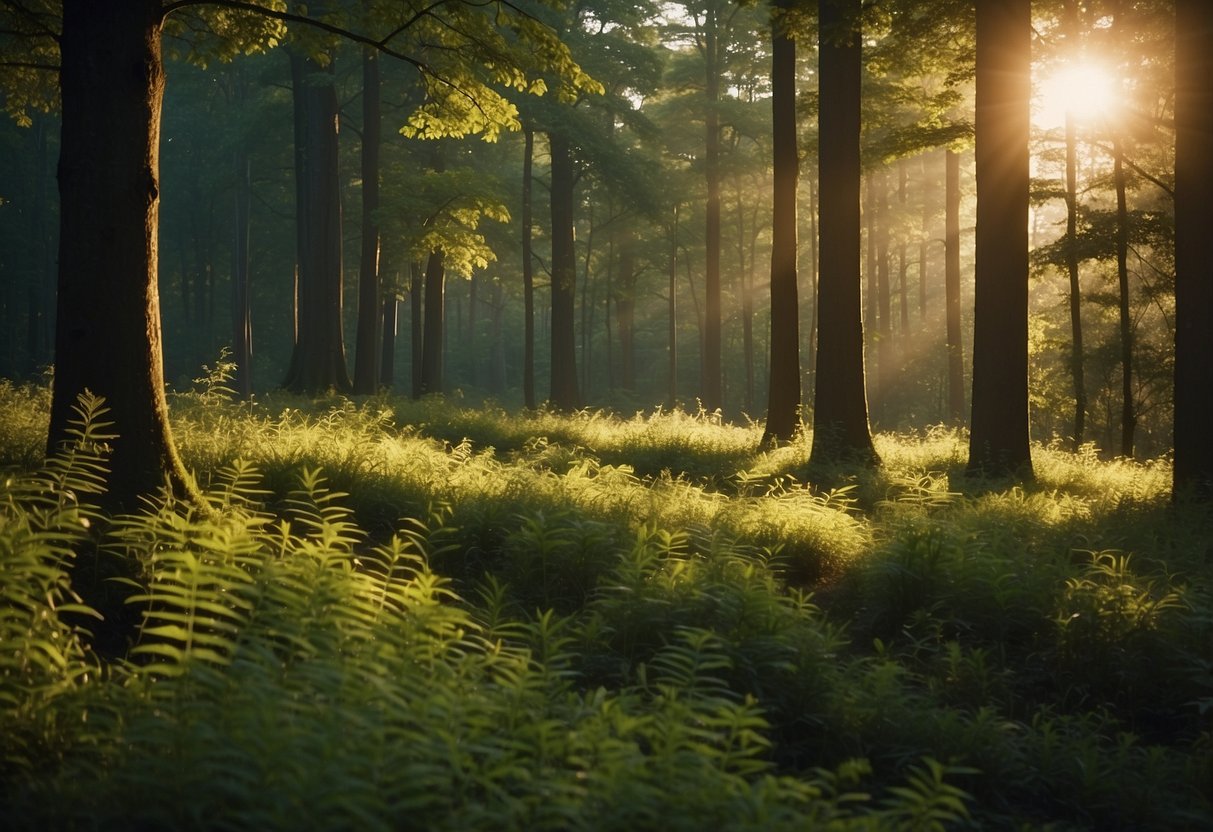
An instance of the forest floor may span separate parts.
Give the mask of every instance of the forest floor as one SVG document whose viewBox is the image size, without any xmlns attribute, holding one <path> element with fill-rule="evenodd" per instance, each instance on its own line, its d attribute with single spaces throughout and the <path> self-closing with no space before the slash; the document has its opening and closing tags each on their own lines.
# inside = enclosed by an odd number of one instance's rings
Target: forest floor
<svg viewBox="0 0 1213 832">
<path fill-rule="evenodd" d="M 43 463 L 46 389 L 0 384 L 0 758 L 1 826 L 15 828 L 712 829 L 1213 828 L 1213 514 L 1207 505 L 1172 505 L 1168 462 L 1101 461 L 1094 452 L 1035 446 L 1033 482 L 1016 484 L 967 480 L 964 435 L 948 428 L 876 437 L 880 467 L 809 470 L 807 438 L 760 453 L 761 426 L 737 426 L 677 411 L 622 418 L 596 413 L 527 415 L 429 400 L 306 401 L 273 396 L 237 405 L 216 389 L 172 397 L 178 446 L 216 511 L 202 512 L 163 496 L 136 514 L 110 518 L 92 506 L 105 477 L 104 411 L 89 411 L 74 451 Z M 97 629 L 121 632 L 120 649 L 93 644 Z M 81 565 L 118 578 L 89 585 Z"/>
</svg>

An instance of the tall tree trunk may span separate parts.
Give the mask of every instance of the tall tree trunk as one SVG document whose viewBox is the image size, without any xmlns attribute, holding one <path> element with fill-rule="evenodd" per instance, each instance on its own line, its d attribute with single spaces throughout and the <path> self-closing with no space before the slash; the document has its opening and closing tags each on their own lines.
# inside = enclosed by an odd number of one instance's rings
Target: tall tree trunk
<svg viewBox="0 0 1213 832">
<path fill-rule="evenodd" d="M 861 49 L 858 0 L 818 0 L 821 37 L 819 45 L 820 99 L 819 113 L 820 259 L 819 299 L 820 307 L 813 437 L 811 459 L 817 463 L 852 457 L 874 464 L 878 459 L 871 440 L 865 391 L 860 269 L 860 143 Z"/>
<path fill-rule="evenodd" d="M 1213 204 L 1213 7 L 1204 0 L 1176 0 L 1176 16 L 1175 279 L 1176 319 L 1174 389 L 1174 497 L 1194 496 L 1208 499 L 1213 493 L 1213 352 L 1213 227 L 1207 207 Z"/>
<path fill-rule="evenodd" d="M 353 385 L 355 393 L 370 394 L 376 391 L 379 377 L 381 308 L 379 263 L 380 253 L 380 232 L 375 214 L 379 206 L 379 167 L 381 120 L 379 63 L 377 49 L 364 47 L 362 64 L 363 74 L 363 91 L 362 112 L 363 116 L 361 173 L 362 187 L 361 245 L 359 277 L 355 365 Z"/>
<path fill-rule="evenodd" d="M 423 293 L 423 272 L 420 262 L 410 262 L 410 287 L 409 291 L 410 307 L 410 350 L 411 398 L 418 399 L 422 394 L 423 356 L 424 352 Z"/>
<path fill-rule="evenodd" d="M 348 393 L 352 388 L 345 360 L 342 307 L 343 295 L 341 213 L 338 174 L 338 104 L 330 66 L 322 69 L 313 61 L 292 53 L 292 77 L 297 109 L 301 104 L 302 114 L 297 113 L 297 126 L 302 125 L 302 149 L 296 148 L 296 175 L 306 194 L 297 209 L 298 238 L 302 246 L 299 255 L 298 312 L 298 335 L 284 387 L 296 393 L 314 394 L 333 389 Z"/>
<path fill-rule="evenodd" d="M 675 204 L 673 212 L 673 222 L 670 246 L 668 284 L 668 377 L 667 406 L 672 409 L 677 405 L 677 371 L 678 365 L 677 312 L 678 231 L 679 227 L 679 206 Z"/>
<path fill-rule="evenodd" d="M 506 391 L 507 384 L 506 373 L 505 341 L 503 335 L 503 321 L 505 305 L 504 292 L 504 286 L 501 280 L 494 280 L 493 285 L 493 296 L 491 308 L 490 331 L 492 343 L 491 374 L 490 372 L 489 390 L 496 396 L 502 396 Z"/>
<path fill-rule="evenodd" d="M 721 344 L 722 337 L 721 309 L 721 193 L 719 156 L 720 142 L 719 106 L 721 78 L 719 34 L 719 21 L 715 7 L 707 11 L 708 21 L 705 25 L 705 146 L 704 169 L 707 190 L 705 208 L 705 315 L 702 343 L 701 374 L 701 401 L 705 411 L 712 412 L 723 405 Z"/>
<path fill-rule="evenodd" d="M 523 391 L 525 408 L 533 410 L 536 406 L 534 371 L 534 345 L 535 341 L 532 234 L 533 221 L 532 214 L 532 177 L 534 133 L 530 126 L 524 126 L 524 154 L 523 158 L 521 219 L 522 225 L 522 267 L 524 307 Z"/>
<path fill-rule="evenodd" d="M 945 296 L 946 340 L 948 362 L 948 409 L 949 419 L 954 425 L 964 424 L 965 399 L 963 347 L 961 321 L 960 275 L 960 236 L 959 213 L 960 205 L 959 154 L 949 148 L 945 152 Z"/>
<path fill-rule="evenodd" d="M 799 427 L 800 381 L 797 276 L 797 190 L 799 173 L 795 105 L 796 60 L 795 43 L 789 35 L 785 15 L 791 4 L 789 0 L 777 0 L 772 16 L 772 61 L 773 201 L 770 294 L 771 298 L 770 359 L 767 417 L 762 445 L 791 441 Z"/>
<path fill-rule="evenodd" d="M 469 280 L 469 297 L 468 330 L 467 337 L 461 340 L 461 344 L 466 346 L 470 355 L 469 359 L 470 371 L 470 382 L 472 387 L 477 389 L 480 385 L 479 368 L 478 310 L 479 300 L 479 286 L 480 282 L 474 274 Z"/>
<path fill-rule="evenodd" d="M 1029 0 L 982 2 L 977 5 L 976 157 L 978 182 L 972 415 L 968 470 L 977 474 L 1031 476 L 1027 385 L 1029 141 L 1031 42 L 1031 12 Z"/>
<path fill-rule="evenodd" d="M 620 356 L 620 382 L 623 389 L 630 392 L 635 391 L 634 340 L 634 324 L 636 269 L 635 246 L 633 235 L 629 229 L 625 234 L 620 249 L 619 278 L 616 293 L 616 317 Z"/>
<path fill-rule="evenodd" d="M 174 486 L 189 492 L 191 481 L 175 450 L 169 425 L 163 377 L 161 327 L 157 283 L 160 121 L 164 87 L 161 53 L 161 4 L 156 0 L 98 4 L 85 0 L 64 0 L 60 73 L 62 112 L 61 148 L 58 170 L 61 210 L 54 383 L 47 450 L 53 453 L 68 439 L 76 399 L 86 390 L 105 399 L 117 438 L 112 441 L 108 501 L 134 509 L 137 496 L 154 490 L 168 479 Z"/>
<path fill-rule="evenodd" d="M 877 392 L 874 409 L 878 419 L 888 419 L 888 407 L 894 375 L 889 246 L 888 174 L 886 168 L 872 174 L 872 181 L 876 189 L 876 208 L 875 215 L 877 302 L 878 313 L 876 326 Z"/>
<path fill-rule="evenodd" d="M 232 260 L 232 321 L 233 359 L 236 365 L 235 389 L 238 396 L 246 400 L 252 397 L 252 360 L 251 293 L 249 263 L 249 246 L 251 190 L 250 163 L 245 142 L 242 137 L 238 142 L 234 160 L 235 183 L 236 181 Z M 238 97 L 244 101 L 244 79 L 239 79 Z"/>
<path fill-rule="evenodd" d="M 421 349 L 421 366 L 419 388 L 419 395 L 443 392 L 445 305 L 445 276 L 444 255 L 441 250 L 430 252 L 424 274 L 424 322 Z"/>
<path fill-rule="evenodd" d="M 746 232 L 744 204 L 741 183 L 736 182 L 736 208 L 738 241 L 737 245 L 740 280 L 742 329 L 742 347 L 745 376 L 744 407 L 747 413 L 753 412 L 754 402 L 754 349 L 753 326 L 753 267 L 755 260 L 752 256 L 747 262 L 746 253 Z"/>
<path fill-rule="evenodd" d="M 810 203 L 809 218 L 810 254 L 809 258 L 810 268 L 810 281 L 812 306 L 807 344 L 807 353 L 806 370 L 809 389 L 815 389 L 815 378 L 820 300 L 819 296 L 818 231 L 818 217 L 817 188 L 815 180 L 810 177 L 808 184 Z"/>
<path fill-rule="evenodd" d="M 1136 419 L 1132 380 L 1133 374 L 1133 333 L 1130 311 L 1130 291 L 1127 261 L 1128 245 L 1128 219 L 1123 147 L 1119 136 L 1114 135 L 1112 140 L 1114 169 L 1113 175 L 1117 201 L 1117 220 L 1116 247 L 1118 286 L 1119 327 L 1121 346 L 1122 384 L 1121 434 L 1120 455 L 1131 458 L 1133 454 Z"/>
<path fill-rule="evenodd" d="M 1074 412 L 1073 445 L 1076 450 L 1084 441 L 1087 401 L 1085 392 L 1083 334 L 1081 312 L 1081 292 L 1078 253 L 1077 228 L 1077 146 L 1075 122 L 1072 112 L 1067 112 L 1065 117 L 1066 189 L 1067 220 L 1066 243 L 1066 261 L 1069 284 L 1069 307 L 1072 337 L 1070 364 L 1075 406 Z"/>
<path fill-rule="evenodd" d="M 551 171 L 552 274 L 551 279 L 551 376 L 550 401 L 558 410 L 573 411 L 580 406 L 576 361 L 575 318 L 575 293 L 576 267 L 574 255 L 573 210 L 574 173 L 571 151 L 567 137 L 552 131 L 549 135 Z"/>
<path fill-rule="evenodd" d="M 927 287 L 928 283 L 928 262 L 931 220 L 931 209 L 933 193 L 932 178 L 928 168 L 928 157 L 924 154 L 921 167 L 922 181 L 920 186 L 922 191 L 921 197 L 922 201 L 920 235 L 918 258 L 918 308 L 921 327 L 925 333 L 928 305 Z"/>
<path fill-rule="evenodd" d="M 398 330 L 398 322 L 399 300 L 395 289 L 385 293 L 382 301 L 381 322 L 381 328 L 382 336 L 380 346 L 381 350 L 379 383 L 382 387 L 391 388 L 394 384 L 396 341 Z"/>
<path fill-rule="evenodd" d="M 898 251 L 899 332 L 902 342 L 901 353 L 899 357 L 899 364 L 904 364 L 905 342 L 909 335 L 909 302 L 907 273 L 908 267 L 906 234 L 903 232 L 899 234 Z M 899 210 L 903 215 L 906 209 L 908 172 L 906 160 L 903 158 L 898 161 L 898 200 Z"/>
</svg>

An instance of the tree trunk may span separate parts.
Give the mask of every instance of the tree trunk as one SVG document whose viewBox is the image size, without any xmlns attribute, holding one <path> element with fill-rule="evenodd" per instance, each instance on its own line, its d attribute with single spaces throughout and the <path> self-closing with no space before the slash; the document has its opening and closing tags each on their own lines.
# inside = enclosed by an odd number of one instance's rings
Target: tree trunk
<svg viewBox="0 0 1213 832">
<path fill-rule="evenodd" d="M 422 268 L 419 262 L 411 262 L 410 267 L 410 287 L 409 291 L 410 307 L 410 353 L 411 397 L 417 400 L 422 394 L 423 354 L 423 335 L 424 331 L 423 318 L 423 277 Z"/>
<path fill-rule="evenodd" d="M 885 168 L 872 174 L 871 181 L 876 189 L 875 233 L 876 241 L 877 318 L 876 327 L 876 377 L 877 381 L 874 408 L 878 420 L 888 419 L 888 403 L 894 378 L 889 246 L 889 225 L 888 174 Z"/>
<path fill-rule="evenodd" d="M 1065 119 L 1066 187 L 1067 222 L 1066 241 L 1066 261 L 1069 284 L 1069 308 L 1072 336 L 1070 364 L 1075 401 L 1073 437 L 1073 445 L 1076 450 L 1084 440 L 1087 401 L 1085 392 L 1083 334 L 1081 312 L 1081 292 L 1078 255 L 1077 226 L 1077 145 L 1075 124 L 1073 114 L 1067 111 Z"/>
<path fill-rule="evenodd" d="M 899 356 L 899 364 L 904 364 L 905 346 L 905 340 L 909 335 L 909 314 L 907 241 L 905 233 L 899 233 L 898 248 L 898 281 L 899 303 L 899 333 L 902 345 Z M 904 158 L 898 161 L 898 199 L 899 211 L 904 214 L 906 209 L 907 199 L 907 183 L 908 175 L 907 164 Z"/>
<path fill-rule="evenodd" d="M 968 469 L 971 473 L 998 476 L 1031 476 L 1027 385 L 1029 141 L 1031 42 L 1030 0 L 999 3 L 983 2 L 977 4 L 976 151 L 978 180 L 972 417 Z"/>
<path fill-rule="evenodd" d="M 524 330 L 523 391 L 525 408 L 533 410 L 536 406 L 534 371 L 534 346 L 535 340 L 534 319 L 533 263 L 532 240 L 532 176 L 534 131 L 527 125 L 524 129 L 524 154 L 523 158 L 521 218 L 522 226 L 522 268 L 524 303 Z"/>
<path fill-rule="evenodd" d="M 573 411 L 580 406 L 576 361 L 576 345 L 574 324 L 576 267 L 574 255 L 573 208 L 574 174 L 571 150 L 567 139 L 558 133 L 549 133 L 551 168 L 552 274 L 551 279 L 551 377 L 550 402 L 558 410 Z"/>
<path fill-rule="evenodd" d="M 64 0 L 61 40 L 62 133 L 58 172 L 61 209 L 54 383 L 48 439 L 48 453 L 68 440 L 74 405 L 85 390 L 104 397 L 117 438 L 112 441 L 108 501 L 115 506 L 135 508 L 137 496 L 152 491 L 168 480 L 179 490 L 190 491 L 190 479 L 173 446 L 164 388 L 161 329 L 157 284 L 157 253 L 159 190 L 159 133 L 164 80 L 161 52 L 161 8 L 158 0 L 98 4 L 84 0 Z"/>
<path fill-rule="evenodd" d="M 669 263 L 668 288 L 668 374 L 667 406 L 672 409 L 677 405 L 677 370 L 678 366 L 677 335 L 677 288 L 679 208 L 676 203 L 673 212 L 673 225 L 671 237 Z"/>
<path fill-rule="evenodd" d="M 721 343 L 722 338 L 721 309 L 720 247 L 721 235 L 721 196 L 719 154 L 720 143 L 719 106 L 721 77 L 718 19 L 716 9 L 710 7 L 705 28 L 705 145 L 704 168 L 706 183 L 705 226 L 705 315 L 702 342 L 701 374 L 701 400 L 704 410 L 711 412 L 721 407 L 723 402 Z"/>
<path fill-rule="evenodd" d="M 1113 175 L 1117 201 L 1117 222 L 1116 243 L 1118 286 L 1119 328 L 1121 344 L 1122 385 L 1121 435 L 1120 454 L 1130 459 L 1133 455 L 1136 420 L 1132 381 L 1133 373 L 1133 332 L 1130 311 L 1130 292 L 1127 262 L 1128 244 L 1128 219 L 1123 148 L 1119 136 L 1114 136 L 1112 142 L 1113 146 L 1114 168 Z"/>
<path fill-rule="evenodd" d="M 784 15 L 790 7 L 790 0 L 777 0 L 772 19 L 772 62 L 773 200 L 770 292 L 771 302 L 770 337 L 770 368 L 767 415 L 762 445 L 791 441 L 799 426 L 800 383 L 797 275 L 797 190 L 799 173 L 795 114 L 795 42 L 790 38 Z"/>
<path fill-rule="evenodd" d="M 421 366 L 419 386 L 419 395 L 443 392 L 443 385 L 445 306 L 445 272 L 443 251 L 439 250 L 429 254 L 424 276 L 424 323 L 421 348 Z"/>
<path fill-rule="evenodd" d="M 1175 281 L 1176 317 L 1174 407 L 1174 496 L 1180 498 L 1191 495 L 1206 499 L 1213 495 L 1213 348 L 1213 227 L 1207 207 L 1213 204 L 1213 7 L 1204 0 L 1176 0 L 1176 14 Z"/>
<path fill-rule="evenodd" d="M 296 393 L 315 394 L 333 390 L 350 393 L 352 387 L 345 361 L 342 307 L 343 294 L 341 216 L 338 170 L 338 107 L 331 66 L 323 69 L 311 60 L 292 53 L 292 76 L 296 105 L 297 143 L 302 136 L 302 146 L 296 148 L 296 180 L 302 184 L 303 200 L 297 207 L 298 239 L 300 243 L 298 295 L 298 335 L 284 387 Z"/>
<path fill-rule="evenodd" d="M 918 306 L 921 331 L 926 332 L 927 311 L 928 259 L 930 238 L 931 210 L 933 192 L 931 175 L 928 169 L 928 158 L 924 155 L 921 166 L 922 180 L 921 186 L 922 194 L 921 222 L 918 258 Z"/>
<path fill-rule="evenodd" d="M 235 153 L 234 170 L 236 183 L 232 261 L 232 317 L 233 359 L 236 365 L 235 391 L 241 399 L 248 400 L 252 395 L 252 355 L 251 294 L 249 264 L 249 244 L 251 191 L 250 164 L 245 141 L 240 139 Z M 244 98 L 243 82 L 241 79 L 239 97 Z"/>
<path fill-rule="evenodd" d="M 861 49 L 858 0 L 819 0 L 820 39 L 819 48 L 820 80 L 819 135 L 820 238 L 819 323 L 812 460 L 825 463 L 850 456 L 872 464 L 878 460 L 871 438 L 865 392 L 860 269 L 860 139 Z"/>
<path fill-rule="evenodd" d="M 363 47 L 363 125 L 361 147 L 362 206 L 361 237 L 354 385 L 354 393 L 371 394 L 376 391 L 379 377 L 381 308 L 379 263 L 380 251 L 380 234 L 375 214 L 379 205 L 379 168 L 381 120 L 379 64 L 377 51 L 371 47 Z"/>
<path fill-rule="evenodd" d="M 382 387 L 391 388 L 394 384 L 395 352 L 398 323 L 399 300 L 395 289 L 384 294 L 382 302 L 381 321 L 381 330 L 382 334 L 379 383 Z"/>
<path fill-rule="evenodd" d="M 625 235 L 620 248 L 619 278 L 616 293 L 616 319 L 620 356 L 620 381 L 623 389 L 630 392 L 635 391 L 634 344 L 634 326 L 636 265 L 634 240 L 630 229 Z"/>
<path fill-rule="evenodd" d="M 945 297 L 946 339 L 948 362 L 948 412 L 950 421 L 956 425 L 964 424 L 965 402 L 960 286 L 960 238 L 959 215 L 960 201 L 959 154 L 948 148 L 945 153 Z"/>
</svg>

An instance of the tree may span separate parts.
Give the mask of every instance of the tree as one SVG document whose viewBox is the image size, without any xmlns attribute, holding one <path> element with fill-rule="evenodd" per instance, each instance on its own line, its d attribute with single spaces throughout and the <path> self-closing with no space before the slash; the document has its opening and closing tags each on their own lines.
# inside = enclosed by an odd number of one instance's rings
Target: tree
<svg viewBox="0 0 1213 832">
<path fill-rule="evenodd" d="M 56 20 L 57 10 L 39 5 L 36 14 L 39 43 L 58 41 L 63 131 L 60 161 L 61 220 L 58 325 L 48 450 L 53 451 L 69 438 L 73 404 L 84 390 L 106 397 L 119 438 L 113 444 L 109 495 L 116 504 L 129 505 L 168 478 L 182 491 L 189 491 L 189 479 L 175 451 L 167 418 L 156 272 L 159 192 L 158 141 L 164 82 L 160 42 L 166 25 L 196 38 L 195 49 L 215 59 L 267 47 L 282 39 L 284 20 L 324 29 L 391 54 L 419 69 L 432 96 L 409 121 L 421 133 L 491 131 L 516 126 L 515 111 L 489 82 L 540 93 L 533 73 L 538 69 L 554 72 L 575 87 L 591 83 L 551 33 L 526 13 L 500 9 L 488 16 L 472 3 L 452 3 L 406 20 L 381 39 L 346 31 L 330 23 L 241 0 L 135 0 L 113 4 L 64 0 L 61 32 L 57 35 L 47 22 Z M 395 39 L 425 26 L 451 46 L 429 65 L 393 47 Z M 0 29 L 21 32 L 28 26 L 29 8 L 8 2 L 0 7 Z M 14 96 L 5 103 L 19 113 L 31 98 L 28 90 L 6 90 Z M 443 16 L 462 17 L 460 27 Z"/>
<path fill-rule="evenodd" d="M 965 399 L 963 361 L 963 346 L 961 330 L 960 265 L 960 189 L 960 155 L 950 148 L 945 151 L 945 311 L 946 343 L 948 362 L 948 418 L 955 424 L 963 424 Z"/>
<path fill-rule="evenodd" d="M 369 46 L 363 48 L 363 119 L 361 143 L 362 149 L 362 226 L 359 277 L 358 314 L 353 392 L 365 394 L 374 393 L 378 386 L 380 355 L 379 340 L 382 312 L 380 298 L 380 248 L 379 229 L 376 215 L 379 199 L 379 160 L 381 123 L 379 66 L 378 53 Z"/>
<path fill-rule="evenodd" d="M 291 362 L 283 387 L 296 393 L 315 394 L 330 390 L 349 392 L 353 391 L 346 363 L 342 316 L 343 296 L 342 219 L 338 173 L 338 104 L 331 63 L 322 67 L 316 60 L 294 51 L 290 56 L 295 104 L 297 261 L 297 331 Z"/>
<path fill-rule="evenodd" d="M 770 376 L 767 417 L 762 444 L 791 441 L 799 425 L 800 379 L 797 280 L 797 190 L 799 167 L 796 133 L 795 97 L 796 63 L 795 43 L 790 34 L 786 17 L 790 4 L 789 0 L 777 0 L 773 5 L 771 22 L 772 54 L 771 84 L 772 88 L 774 185 L 770 292 L 771 298 Z"/>
<path fill-rule="evenodd" d="M 820 256 L 818 342 L 811 460 L 822 463 L 852 456 L 870 464 L 879 461 L 871 439 L 864 382 L 863 331 L 860 290 L 860 126 L 861 50 L 858 0 L 819 0 L 820 41 L 819 46 L 819 215 Z"/>
<path fill-rule="evenodd" d="M 976 113 L 975 124 L 977 189 L 976 261 L 972 407 L 968 472 L 990 476 L 1032 475 L 1028 431 L 1028 253 L 1029 151 L 1031 13 L 1029 0 L 981 1 L 977 5 Z"/>
<path fill-rule="evenodd" d="M 1213 418 L 1213 268 L 1213 228 L 1209 223 L 1208 206 L 1213 203 L 1213 7 L 1203 0 L 1176 0 L 1175 281 L 1176 324 L 1175 343 L 1174 475 L 1173 492 L 1176 497 L 1196 495 L 1206 499 L 1213 494 L 1213 436 L 1209 435 Z"/>
<path fill-rule="evenodd" d="M 575 411 L 580 405 L 576 362 L 574 320 L 574 299 L 576 276 L 574 253 L 573 214 L 574 164 L 569 139 L 557 129 L 548 133 L 551 167 L 551 372 L 550 401 L 558 410 Z"/>
</svg>

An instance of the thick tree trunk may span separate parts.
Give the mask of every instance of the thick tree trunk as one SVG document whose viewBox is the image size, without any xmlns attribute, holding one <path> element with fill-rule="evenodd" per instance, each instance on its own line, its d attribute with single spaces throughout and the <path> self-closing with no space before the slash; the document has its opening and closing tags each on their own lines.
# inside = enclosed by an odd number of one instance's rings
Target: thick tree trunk
<svg viewBox="0 0 1213 832">
<path fill-rule="evenodd" d="M 381 119 L 378 51 L 366 46 L 363 53 L 363 116 L 361 173 L 362 185 L 361 241 L 356 338 L 355 369 L 353 384 L 355 393 L 370 394 L 377 390 L 381 353 L 379 346 L 381 314 L 379 260 L 380 254 L 380 234 L 375 214 L 379 205 L 379 164 Z"/>
<path fill-rule="evenodd" d="M 961 321 L 960 275 L 960 236 L 959 213 L 960 204 L 959 155 L 951 149 L 946 149 L 945 154 L 945 295 L 946 341 L 948 361 L 948 412 L 950 421 L 957 425 L 964 424 L 965 400 L 963 347 Z"/>
<path fill-rule="evenodd" d="M 888 418 L 888 403 L 894 378 L 889 245 L 890 236 L 889 231 L 888 173 L 885 168 L 872 175 L 871 181 L 876 187 L 875 212 L 877 310 L 876 335 L 876 394 L 873 408 L 879 421 Z"/>
<path fill-rule="evenodd" d="M 1174 412 L 1174 497 L 1194 496 L 1208 499 L 1213 493 L 1213 347 L 1213 225 L 1207 208 L 1213 203 L 1213 7 L 1204 0 L 1176 0 L 1175 209 L 1176 310 Z"/>
<path fill-rule="evenodd" d="M 532 235 L 533 220 L 532 215 L 532 174 L 534 131 L 527 125 L 524 129 L 524 154 L 523 158 L 521 218 L 522 226 L 522 269 L 524 304 L 523 394 L 525 408 L 533 410 L 536 406 L 534 370 L 534 346 L 535 342 Z"/>
<path fill-rule="evenodd" d="M 772 19 L 772 59 L 773 199 L 770 291 L 771 305 L 770 340 L 770 369 L 766 426 L 762 440 L 763 445 L 791 441 L 799 427 L 800 385 L 797 267 L 797 191 L 799 172 L 796 130 L 795 95 L 795 43 L 790 37 L 783 15 L 790 6 L 790 0 L 778 0 Z"/>
<path fill-rule="evenodd" d="M 977 5 L 977 65 L 976 98 L 977 222 L 972 415 L 968 470 L 974 474 L 1031 476 L 1028 418 L 1028 247 L 1030 74 L 1031 13 L 1029 0 L 996 3 L 983 1 Z"/>
<path fill-rule="evenodd" d="M 819 224 L 820 258 L 819 301 L 820 305 L 812 461 L 827 462 L 849 457 L 872 463 L 879 461 L 871 440 L 865 391 L 860 269 L 860 133 L 861 49 L 858 0 L 818 0 L 821 28 L 819 51 L 820 73 L 819 150 L 820 216 Z"/>
<path fill-rule="evenodd" d="M 573 411 L 580 406 L 576 361 L 576 345 L 574 324 L 576 267 L 574 256 L 573 207 L 574 173 L 572 156 L 568 141 L 563 135 L 549 132 L 551 171 L 552 276 L 551 281 L 551 377 L 550 402 L 558 410 Z"/>
<path fill-rule="evenodd" d="M 98 4 L 84 0 L 64 0 L 61 42 L 62 139 L 58 173 L 61 209 L 54 385 L 47 450 L 52 453 L 70 438 L 69 425 L 78 396 L 87 391 L 105 398 L 114 432 L 108 500 L 116 506 L 135 508 L 137 496 L 153 491 L 168 479 L 177 487 L 188 491 L 190 480 L 174 449 L 163 382 L 161 328 L 157 284 L 157 247 L 159 195 L 159 134 L 164 78 L 161 56 L 161 9 L 158 0 Z"/>
<path fill-rule="evenodd" d="M 302 137 L 302 145 L 296 147 L 296 183 L 301 183 L 303 199 L 297 207 L 297 232 L 299 243 L 298 334 L 284 387 L 294 392 L 313 394 L 334 390 L 347 393 L 352 390 L 345 359 L 342 310 L 343 290 L 340 192 L 338 177 L 338 105 L 330 67 L 323 69 L 309 59 L 293 54 L 291 58 L 296 110 L 296 142 Z"/>
</svg>

